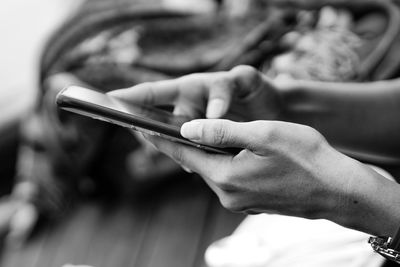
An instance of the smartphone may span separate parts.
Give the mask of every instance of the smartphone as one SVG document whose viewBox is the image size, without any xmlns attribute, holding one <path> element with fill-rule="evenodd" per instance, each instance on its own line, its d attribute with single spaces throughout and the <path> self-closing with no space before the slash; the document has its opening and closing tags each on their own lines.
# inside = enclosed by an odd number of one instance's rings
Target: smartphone
<svg viewBox="0 0 400 267">
<path fill-rule="evenodd" d="M 166 139 L 195 147 L 213 153 L 232 154 L 236 154 L 241 150 L 236 148 L 223 148 L 213 147 L 193 142 L 180 135 L 180 127 L 190 119 L 183 116 L 177 116 L 165 110 L 159 108 L 148 106 L 133 104 L 98 91 L 77 86 L 71 86 L 62 90 L 56 97 L 56 103 L 61 109 L 96 119 L 104 121 L 144 133 L 159 136 Z"/>
</svg>

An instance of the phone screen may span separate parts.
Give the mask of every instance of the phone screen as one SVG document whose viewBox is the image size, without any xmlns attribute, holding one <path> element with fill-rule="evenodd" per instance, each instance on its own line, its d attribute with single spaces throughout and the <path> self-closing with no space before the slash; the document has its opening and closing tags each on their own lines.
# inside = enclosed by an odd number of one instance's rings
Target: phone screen
<svg viewBox="0 0 400 267">
<path fill-rule="evenodd" d="M 131 128 L 142 127 L 147 130 L 153 130 L 159 133 L 169 134 L 173 136 L 179 136 L 180 128 L 184 122 L 190 119 L 183 116 L 176 116 L 171 113 L 164 110 L 152 107 L 129 103 L 123 100 L 115 98 L 101 92 L 81 87 L 73 86 L 65 89 L 57 96 L 57 104 L 63 109 L 94 118 Z"/>
<path fill-rule="evenodd" d="M 179 142 L 215 153 L 233 154 L 237 154 L 237 149 L 225 148 L 216 148 L 196 143 L 186 139 L 180 135 L 180 129 L 182 124 L 190 120 L 188 117 L 174 115 L 170 112 L 157 108 L 129 103 L 125 101 L 94 90 L 76 86 L 71 86 L 61 91 L 58 95 L 56 100 L 59 107 L 65 110 L 108 122 L 149 134 L 163 137 L 172 141 Z"/>
</svg>

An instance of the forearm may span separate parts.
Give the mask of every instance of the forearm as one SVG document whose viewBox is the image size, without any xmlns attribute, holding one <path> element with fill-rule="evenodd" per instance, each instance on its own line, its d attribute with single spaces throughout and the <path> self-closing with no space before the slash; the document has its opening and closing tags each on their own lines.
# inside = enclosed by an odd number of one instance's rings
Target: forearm
<svg viewBox="0 0 400 267">
<path fill-rule="evenodd" d="M 284 109 L 279 119 L 309 125 L 317 129 L 327 138 L 330 143 L 344 152 L 357 156 L 363 156 L 372 160 L 376 159 L 384 162 L 400 160 L 400 121 L 399 117 L 400 111 L 400 79 L 395 80 L 367 83 L 331 83 L 302 81 L 280 87 Z"/>
<path fill-rule="evenodd" d="M 343 155 L 343 162 L 346 161 L 344 168 L 340 168 L 337 172 L 343 172 L 342 176 L 348 181 L 347 186 L 340 200 L 336 210 L 329 219 L 346 227 L 351 228 L 374 235 L 393 236 L 396 232 L 400 225 L 400 185 L 387 179 L 379 174 L 368 166 L 360 163 Z"/>
</svg>

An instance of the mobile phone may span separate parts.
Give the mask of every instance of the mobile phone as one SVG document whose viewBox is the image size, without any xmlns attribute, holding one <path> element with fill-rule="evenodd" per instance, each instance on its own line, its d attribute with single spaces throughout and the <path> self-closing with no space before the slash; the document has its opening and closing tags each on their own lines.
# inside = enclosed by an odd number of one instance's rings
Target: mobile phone
<svg viewBox="0 0 400 267">
<path fill-rule="evenodd" d="M 190 119 L 183 116 L 177 116 L 165 110 L 159 108 L 129 103 L 123 100 L 113 97 L 101 92 L 94 90 L 77 86 L 71 86 L 62 90 L 56 97 L 56 103 L 61 109 L 107 122 L 148 134 L 162 137 L 172 141 L 181 143 L 195 147 L 213 153 L 232 154 L 236 154 L 241 150 L 236 148 L 221 148 L 208 146 L 191 141 L 183 137 L 180 133 L 180 127 Z"/>
</svg>

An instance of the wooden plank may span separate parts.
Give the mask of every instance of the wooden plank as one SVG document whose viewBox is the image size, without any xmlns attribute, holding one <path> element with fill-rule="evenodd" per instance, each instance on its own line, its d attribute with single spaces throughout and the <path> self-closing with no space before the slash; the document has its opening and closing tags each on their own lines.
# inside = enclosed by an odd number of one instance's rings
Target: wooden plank
<svg viewBox="0 0 400 267">
<path fill-rule="evenodd" d="M 41 233 L 38 233 L 46 236 L 45 241 L 40 251 L 40 256 L 36 264 L 37 265 L 31 265 L 27 262 L 25 265 L 21 265 L 21 267 L 25 266 L 44 267 L 50 266 L 54 266 L 55 258 L 57 254 L 61 251 L 68 253 L 63 245 L 64 239 L 71 235 L 70 229 L 70 223 L 74 218 L 72 213 L 70 217 L 66 217 L 63 221 L 58 223 L 50 224 L 43 226 L 43 229 Z"/>
<path fill-rule="evenodd" d="M 206 245 L 232 230 L 238 221 L 235 216 L 221 208 L 215 196 L 201 179 L 187 176 L 179 179 L 170 181 L 155 189 L 146 191 L 139 195 L 110 204 L 104 202 L 86 202 L 80 205 L 60 223 L 47 226 L 38 235 L 38 239 L 29 243 L 27 249 L 17 252 L 6 251 L 1 266 L 8 267 L 61 267 L 64 263 L 86 264 L 98 267 L 125 267 L 129 266 L 142 267 L 181 267 L 200 266 L 201 261 Z"/>
<path fill-rule="evenodd" d="M 146 231 L 152 208 L 152 203 L 144 202 L 134 203 L 118 203 L 108 208 L 108 212 L 105 212 L 101 222 L 97 226 L 97 234 L 92 238 L 86 259 L 84 263 L 98 267 L 119 266 L 132 266 L 131 263 L 136 261 L 144 239 L 146 238 Z"/>
<path fill-rule="evenodd" d="M 53 253 L 51 263 L 49 266 L 61 266 L 67 263 L 81 264 L 85 257 L 88 249 L 91 246 L 90 241 L 93 235 L 97 235 L 95 231 L 97 222 L 101 221 L 104 217 L 98 204 L 96 203 L 83 203 L 61 223 L 66 225 L 66 227 L 61 229 L 62 231 L 61 235 L 52 235 L 46 245 L 52 245 L 57 243 L 58 249 Z M 48 257 L 48 253 L 45 252 L 49 249 L 49 247 L 44 247 L 43 250 L 42 257 Z"/>
<path fill-rule="evenodd" d="M 104 267 L 113 266 L 134 266 L 134 264 L 138 259 L 141 247 L 146 237 L 147 230 L 148 224 L 150 217 L 150 212 L 141 214 L 135 213 L 130 213 L 131 209 L 124 209 L 129 216 L 125 216 L 128 218 L 117 225 L 119 229 L 119 235 L 113 240 L 115 240 L 109 249 L 110 253 L 104 258 L 102 262 Z M 129 206 L 126 208 L 130 208 Z"/>
<path fill-rule="evenodd" d="M 150 225 L 146 241 L 143 245 L 140 259 L 135 266 L 140 267 L 188 267 L 193 266 L 201 238 L 202 232 L 208 211 L 210 195 L 210 191 L 205 186 L 202 181 L 198 180 L 187 186 L 177 184 L 174 190 L 176 190 L 174 194 L 167 194 L 161 195 L 159 200 L 161 204 L 155 212 Z"/>
</svg>

